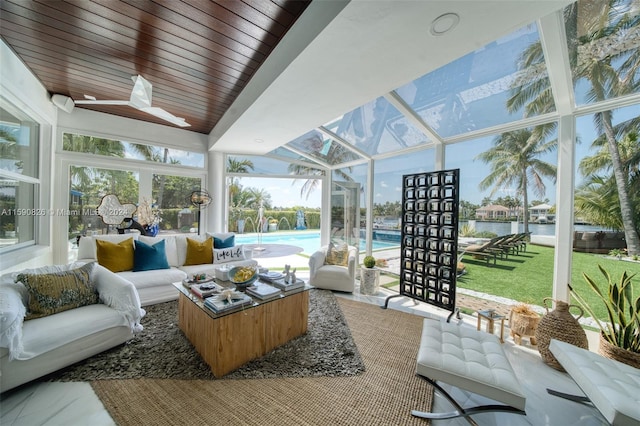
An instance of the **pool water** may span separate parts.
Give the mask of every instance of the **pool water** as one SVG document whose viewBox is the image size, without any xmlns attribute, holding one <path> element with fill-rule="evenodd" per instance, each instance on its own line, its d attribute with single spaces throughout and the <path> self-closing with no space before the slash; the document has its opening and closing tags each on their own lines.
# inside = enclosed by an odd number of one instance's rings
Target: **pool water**
<svg viewBox="0 0 640 426">
<path fill-rule="evenodd" d="M 297 246 L 303 248 L 303 252 L 307 254 L 312 254 L 320 248 L 320 232 L 303 232 L 299 233 L 284 233 L 262 234 L 262 244 L 284 244 Z M 237 234 L 235 238 L 236 244 L 258 244 L 258 235 L 254 233 L 250 234 Z M 372 248 L 374 250 L 399 247 L 398 243 L 383 242 L 374 240 Z M 365 251 L 365 240 L 360 238 L 360 251 Z"/>
</svg>

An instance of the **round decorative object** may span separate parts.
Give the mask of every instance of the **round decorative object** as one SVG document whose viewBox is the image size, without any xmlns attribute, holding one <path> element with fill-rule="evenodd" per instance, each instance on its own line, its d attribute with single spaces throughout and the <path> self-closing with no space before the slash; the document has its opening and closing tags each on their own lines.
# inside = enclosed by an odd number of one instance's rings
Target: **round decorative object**
<svg viewBox="0 0 640 426">
<path fill-rule="evenodd" d="M 600 334 L 599 349 L 599 353 L 603 356 L 632 366 L 636 368 L 640 369 L 640 353 L 635 352 L 625 349 L 619 347 L 609 342 L 602 334 Z"/>
<path fill-rule="evenodd" d="M 554 301 L 550 298 L 546 298 L 542 301 L 547 311 L 539 322 L 535 335 L 537 341 L 538 349 L 544 362 L 554 368 L 560 371 L 565 371 L 549 349 L 550 339 L 554 339 L 568 343 L 584 349 L 588 349 L 588 342 L 586 333 L 577 320 L 583 315 L 582 309 L 576 305 L 570 305 L 565 302 L 556 300 L 556 307 L 553 311 L 549 312 L 549 306 L 547 306 L 547 301 Z M 580 311 L 580 315 L 576 318 L 568 311 L 572 307 L 577 307 Z"/>
<path fill-rule="evenodd" d="M 251 285 L 258 279 L 258 274 L 256 268 L 243 266 L 237 266 L 229 269 L 229 280 L 235 285 L 238 290 L 242 290 Z"/>
</svg>

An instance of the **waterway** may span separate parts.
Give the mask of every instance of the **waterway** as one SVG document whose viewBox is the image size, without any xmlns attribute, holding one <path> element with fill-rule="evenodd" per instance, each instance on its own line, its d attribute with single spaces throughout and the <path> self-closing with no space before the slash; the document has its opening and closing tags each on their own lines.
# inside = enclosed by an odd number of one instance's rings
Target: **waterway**
<svg viewBox="0 0 640 426">
<path fill-rule="evenodd" d="M 497 235 L 503 235 L 513 233 L 510 222 L 475 221 L 475 225 L 474 227 L 477 232 L 491 232 Z M 555 235 L 555 223 L 547 224 L 529 223 L 529 231 L 534 235 L 540 235 L 551 236 Z M 576 224 L 573 229 L 576 231 L 606 231 L 610 230 L 601 226 Z M 519 222 L 519 227 L 517 232 L 524 232 L 524 224 Z M 461 221 L 460 224 L 461 227 L 467 224 L 467 221 Z"/>
</svg>

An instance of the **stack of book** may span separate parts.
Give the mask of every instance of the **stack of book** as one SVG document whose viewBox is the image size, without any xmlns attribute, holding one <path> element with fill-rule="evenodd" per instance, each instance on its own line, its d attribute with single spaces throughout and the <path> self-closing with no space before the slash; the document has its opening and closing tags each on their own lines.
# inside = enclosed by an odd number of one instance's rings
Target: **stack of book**
<svg viewBox="0 0 640 426">
<path fill-rule="evenodd" d="M 212 282 L 201 284 L 193 284 L 189 287 L 191 291 L 197 296 L 203 299 L 220 293 L 223 289 L 222 287 Z"/>
<path fill-rule="evenodd" d="M 263 300 L 268 300 L 273 299 L 279 297 L 281 293 L 280 289 L 274 287 L 268 284 L 257 282 L 251 286 L 246 288 L 246 293 L 258 299 Z"/>
<path fill-rule="evenodd" d="M 298 278 L 295 282 L 289 281 L 290 282 L 285 282 L 284 278 L 280 278 L 282 279 L 273 280 L 271 283 L 273 286 L 285 292 L 303 288 L 305 285 L 304 281 Z"/>
<path fill-rule="evenodd" d="M 262 273 L 259 274 L 259 278 L 264 281 L 267 282 L 271 283 L 275 280 L 283 278 L 285 276 L 280 272 L 267 272 L 269 271 Z"/>
<path fill-rule="evenodd" d="M 206 298 L 204 302 L 204 306 L 216 313 L 220 313 L 230 311 L 240 307 L 251 306 L 253 303 L 253 299 L 246 294 L 234 291 L 230 299 L 221 294 Z"/>
</svg>

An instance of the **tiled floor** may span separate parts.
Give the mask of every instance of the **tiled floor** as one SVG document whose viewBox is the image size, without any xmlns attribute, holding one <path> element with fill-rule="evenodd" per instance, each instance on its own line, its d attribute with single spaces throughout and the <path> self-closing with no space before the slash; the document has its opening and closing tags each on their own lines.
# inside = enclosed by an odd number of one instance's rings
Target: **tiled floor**
<svg viewBox="0 0 640 426">
<path fill-rule="evenodd" d="M 561 399 L 547 394 L 546 387 L 569 393 L 581 394 L 580 390 L 566 374 L 558 372 L 544 364 L 535 348 L 515 345 L 509 338 L 505 344 L 504 348 L 510 361 L 524 388 L 527 396 L 527 416 L 502 413 L 493 414 L 487 413 L 474 416 L 479 425 L 603 425 L 607 424 L 593 407 Z M 2 396 L 0 403 L 0 424 L 4 426 L 15 425 L 110 425 L 114 424 L 88 383 L 35 383 Z M 445 316 L 449 313 L 403 297 L 399 297 L 389 300 L 389 308 L 424 316 Z M 491 403 L 486 398 L 444 385 L 442 386 L 449 392 L 464 406 Z M 383 289 L 375 296 L 361 295 L 357 289 L 353 295 L 340 294 L 339 296 L 376 304 L 382 306 L 387 296 L 392 294 Z M 453 407 L 443 398 L 436 393 L 433 411 L 451 411 Z M 433 425 L 464 425 L 468 424 L 464 419 L 434 421 Z M 463 315 L 463 326 L 475 327 L 476 318 Z M 263 263 L 268 267 L 270 262 L 265 259 Z M 278 263 L 283 263 L 283 259 L 278 259 Z"/>
</svg>

